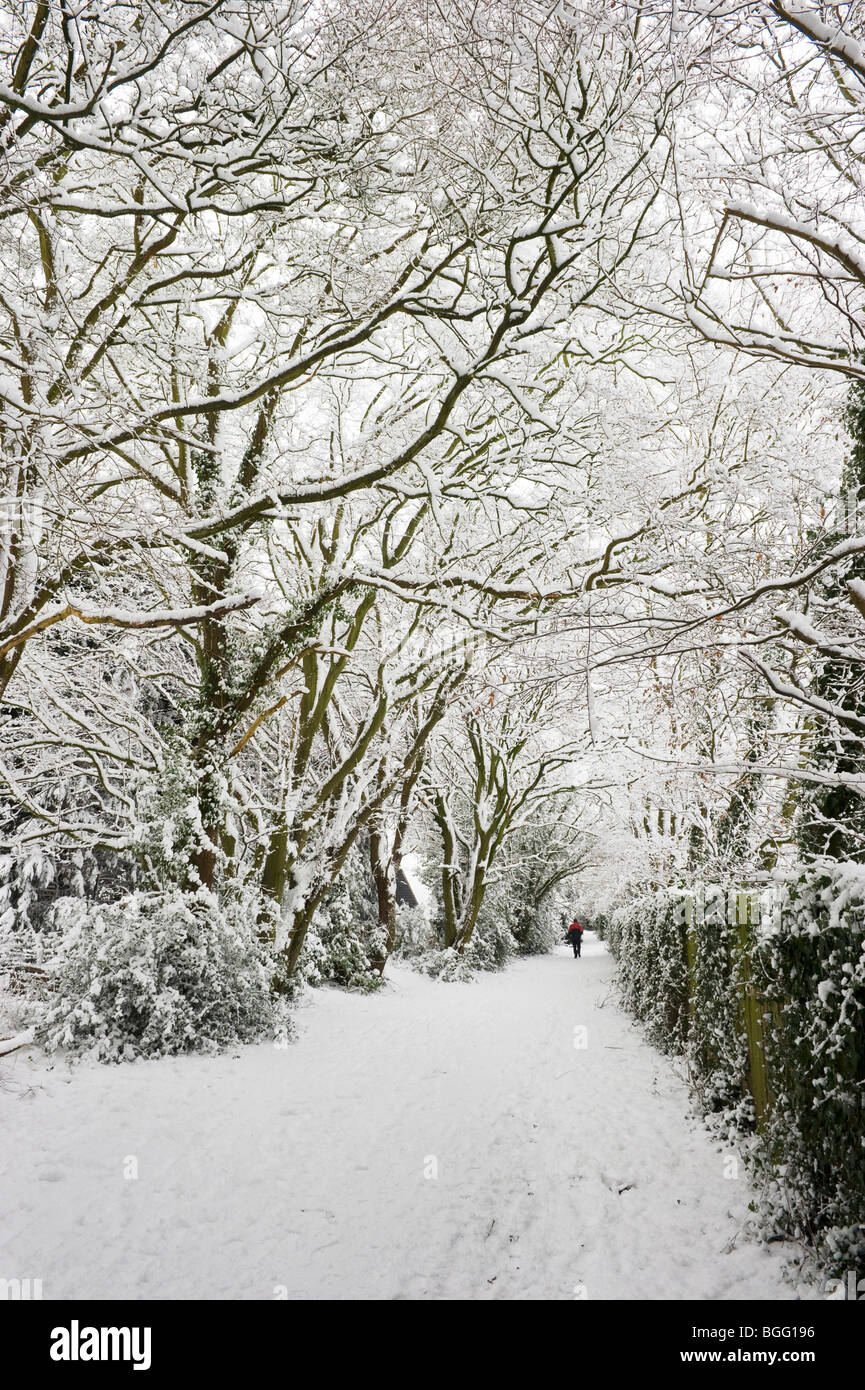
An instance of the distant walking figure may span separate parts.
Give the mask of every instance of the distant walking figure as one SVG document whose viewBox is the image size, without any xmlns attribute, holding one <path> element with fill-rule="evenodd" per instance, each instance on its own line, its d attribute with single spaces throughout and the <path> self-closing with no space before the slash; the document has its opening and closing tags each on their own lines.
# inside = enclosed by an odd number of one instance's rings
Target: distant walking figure
<svg viewBox="0 0 865 1390">
<path fill-rule="evenodd" d="M 579 958 L 581 954 L 581 944 L 583 932 L 583 927 L 575 917 L 567 930 L 567 935 L 570 942 L 572 944 L 574 957 Z"/>
</svg>

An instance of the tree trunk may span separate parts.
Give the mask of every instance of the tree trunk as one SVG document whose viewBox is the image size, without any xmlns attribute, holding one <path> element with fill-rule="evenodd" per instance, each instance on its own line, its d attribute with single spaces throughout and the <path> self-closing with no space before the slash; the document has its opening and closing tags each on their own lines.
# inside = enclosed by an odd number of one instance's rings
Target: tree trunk
<svg viewBox="0 0 865 1390">
<path fill-rule="evenodd" d="M 377 826 L 369 832 L 370 863 L 376 890 L 378 919 L 379 927 L 384 937 L 384 951 L 371 960 L 372 967 L 381 975 L 394 945 L 396 926 L 396 909 L 395 882 L 392 870 L 392 861 L 387 851 L 385 836 Z"/>
</svg>

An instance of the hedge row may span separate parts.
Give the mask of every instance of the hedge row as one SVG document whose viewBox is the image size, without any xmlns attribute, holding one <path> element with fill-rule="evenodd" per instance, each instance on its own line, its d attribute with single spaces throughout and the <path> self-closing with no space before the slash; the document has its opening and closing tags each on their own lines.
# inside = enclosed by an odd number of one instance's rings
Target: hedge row
<svg viewBox="0 0 865 1390">
<path fill-rule="evenodd" d="M 699 1105 L 747 1157 L 761 1194 L 754 1205 L 764 1236 L 802 1241 L 830 1273 L 865 1272 L 865 873 L 861 865 L 839 864 L 827 869 L 806 869 L 794 880 L 759 891 L 735 885 L 691 885 L 630 894 L 597 923 L 616 959 L 622 1000 L 661 1050 L 684 1057 Z"/>
</svg>

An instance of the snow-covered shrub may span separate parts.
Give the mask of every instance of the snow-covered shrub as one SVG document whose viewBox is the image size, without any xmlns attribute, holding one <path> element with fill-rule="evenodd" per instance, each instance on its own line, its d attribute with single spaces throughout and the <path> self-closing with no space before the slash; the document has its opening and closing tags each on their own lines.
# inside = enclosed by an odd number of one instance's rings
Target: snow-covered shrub
<svg viewBox="0 0 865 1390">
<path fill-rule="evenodd" d="M 803 1238 L 814 1244 L 834 1272 L 865 1268 L 865 1152 L 863 1134 L 865 1107 L 865 872 L 860 864 L 840 863 L 828 869 L 809 869 L 788 886 L 787 900 L 768 917 L 755 947 L 754 961 L 768 1009 L 766 1036 L 767 1065 L 773 1100 L 759 1157 L 763 1167 L 777 1170 L 778 1186 L 764 1201 L 764 1211 L 777 1232 Z"/>
<path fill-rule="evenodd" d="M 531 865 L 516 859 L 488 890 L 475 933 L 477 945 L 473 954 L 480 968 L 501 968 L 511 957 L 547 953 L 563 938 L 563 926 L 566 910 L 563 897 L 557 891 L 543 893 L 543 884 L 538 882 Z"/>
<path fill-rule="evenodd" d="M 333 983 L 344 987 L 369 991 L 379 987 L 381 979 L 372 962 L 382 958 L 385 943 L 378 919 L 371 873 L 360 850 L 355 846 L 325 901 L 315 914 L 305 940 L 290 994 L 306 985 Z"/>
<path fill-rule="evenodd" d="M 646 890 L 630 895 L 614 906 L 606 919 L 599 924 L 618 964 L 618 984 L 624 1004 L 645 1025 L 648 1037 L 659 1050 L 669 1053 L 683 1051 L 686 1045 L 688 1025 L 686 948 L 684 922 L 680 898 L 662 891 Z"/>
<path fill-rule="evenodd" d="M 396 913 L 396 934 L 393 954 L 402 959 L 411 960 L 427 953 L 435 947 L 434 934 L 427 910 L 421 904 L 412 907 L 407 905 L 398 906 Z"/>
<path fill-rule="evenodd" d="M 0 951 L 4 955 L 14 952 L 26 957 L 37 948 L 38 933 L 44 916 L 43 902 L 56 880 L 57 868 L 54 858 L 39 845 L 26 850 L 17 848 L 0 856 Z"/>
<path fill-rule="evenodd" d="M 754 1123 L 753 1106 L 746 1079 L 748 1074 L 748 1048 L 742 1015 L 747 958 L 742 949 L 742 937 L 735 912 L 730 910 L 731 896 L 721 887 L 697 885 L 691 895 L 694 905 L 687 922 L 684 894 L 675 894 L 673 910 L 683 925 L 684 938 L 690 941 L 690 966 L 679 986 L 679 999 L 689 1012 L 684 1034 L 690 1074 L 704 1112 L 725 1116 L 727 1123 L 740 1133 L 750 1132 Z"/>
<path fill-rule="evenodd" d="M 511 915 L 497 895 L 488 893 L 480 912 L 475 930 L 464 954 L 469 965 L 475 969 L 488 970 L 501 970 L 517 952 L 517 945 L 511 930 L 509 919 Z"/>
<path fill-rule="evenodd" d="M 511 932 L 515 941 L 517 954 L 524 956 L 547 953 L 563 940 L 565 925 L 574 912 L 568 913 L 567 905 L 562 897 L 552 893 L 537 903 L 525 900 L 519 904 L 511 924 Z"/>
<path fill-rule="evenodd" d="M 213 1051 L 236 1042 L 260 1040 L 285 1028 L 271 986 L 269 961 L 255 931 L 255 914 L 245 905 L 222 909 L 209 894 L 188 895 L 177 890 L 163 895 L 136 892 L 112 905 L 65 899 L 56 905 L 56 923 L 61 932 L 59 949 L 52 966 L 53 990 L 37 1012 L 38 1040 L 50 1050 L 61 1048 L 111 1061 L 196 1051 Z"/>
<path fill-rule="evenodd" d="M 865 1106 L 865 872 L 860 864 L 841 864 L 825 868 L 805 868 L 779 891 L 764 893 L 761 923 L 743 924 L 736 910 L 738 885 L 704 888 L 691 884 L 687 912 L 682 889 L 634 892 L 596 922 L 614 954 L 622 1001 L 646 1026 L 649 1037 L 659 1048 L 684 1056 L 701 1107 L 739 1143 L 760 1181 L 761 1197 L 754 1205 L 758 1228 L 770 1238 L 796 1238 L 811 1246 L 830 1273 L 865 1266 L 865 1165 L 861 1120 Z M 758 1124 L 751 1090 L 750 1055 L 745 1016 L 746 982 L 757 1007 L 768 1091 L 768 1107 Z"/>
<path fill-rule="evenodd" d="M 431 977 L 447 983 L 468 982 L 473 979 L 475 966 L 466 954 L 461 954 L 453 947 L 430 950 L 412 961 L 414 968 Z"/>
<path fill-rule="evenodd" d="M 0 967 L 5 962 L 41 962 L 51 941 L 54 905 L 59 899 L 68 897 L 79 898 L 100 896 L 103 887 L 110 887 L 116 874 L 115 866 L 105 864 L 94 849 L 79 850 L 66 848 L 59 853 L 39 843 L 15 846 L 0 856 Z"/>
<path fill-rule="evenodd" d="M 688 911 L 684 891 L 677 889 L 632 891 L 594 923 L 617 960 L 617 983 L 624 1005 L 644 1024 L 650 1041 L 663 1052 L 684 1056 L 701 1105 L 707 1113 L 736 1111 L 735 1125 L 746 1128 L 752 1116 L 751 1104 L 742 1091 L 747 1068 L 747 1050 L 741 1027 L 742 984 L 736 925 L 729 925 L 725 890 L 693 886 L 690 896 L 699 906 Z"/>
</svg>

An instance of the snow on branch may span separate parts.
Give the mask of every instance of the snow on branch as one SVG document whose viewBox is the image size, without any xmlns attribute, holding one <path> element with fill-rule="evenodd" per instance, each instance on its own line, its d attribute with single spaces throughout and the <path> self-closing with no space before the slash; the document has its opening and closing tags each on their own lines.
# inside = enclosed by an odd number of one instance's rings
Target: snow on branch
<svg viewBox="0 0 865 1390">
<path fill-rule="evenodd" d="M 860 283 L 865 284 L 865 259 L 852 244 L 842 242 L 839 238 L 820 231 L 812 223 L 807 223 L 780 212 L 742 201 L 730 201 L 725 212 L 728 216 L 783 233 L 795 240 L 804 240 L 840 263 Z"/>
<path fill-rule="evenodd" d="M 824 654 L 841 660 L 865 663 L 865 652 L 849 645 L 840 645 L 833 641 L 807 621 L 802 614 L 785 610 L 777 610 L 775 618 L 797 638 L 807 645 L 813 647 Z"/>
<path fill-rule="evenodd" d="M 865 82 L 865 53 L 859 43 L 843 32 L 842 26 L 832 27 L 823 22 L 813 8 L 797 4 L 786 4 L 779 0 L 771 0 L 771 7 L 777 15 L 810 39 L 828 54 L 837 59 Z"/>
<path fill-rule="evenodd" d="M 0 1039 L 0 1056 L 8 1055 L 17 1050 L 28 1045 L 33 1042 L 35 1035 L 35 1030 L 31 1028 L 21 1033 L 9 1038 Z"/>
<path fill-rule="evenodd" d="M 749 650 L 744 648 L 739 653 L 742 660 L 759 673 L 775 694 L 796 704 L 807 707 L 857 733 L 865 733 L 865 719 L 841 705 L 825 700 L 818 696 L 810 694 L 797 684 L 779 675 Z"/>
<path fill-rule="evenodd" d="M 251 607 L 261 600 L 262 590 L 252 590 L 217 601 L 212 604 L 186 608 L 138 611 L 109 606 L 103 607 L 85 605 L 77 600 L 69 600 L 45 610 L 39 618 L 3 641 L 0 634 L 0 658 L 44 630 L 70 617 L 89 625 L 103 625 L 132 629 L 148 629 L 164 627 L 180 628 L 193 625 Z"/>
</svg>

